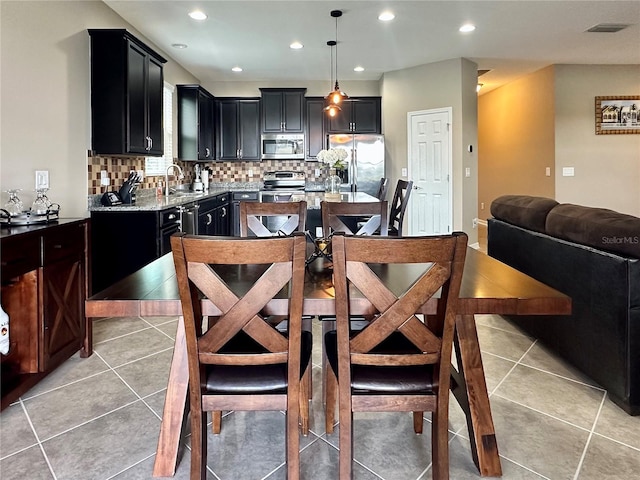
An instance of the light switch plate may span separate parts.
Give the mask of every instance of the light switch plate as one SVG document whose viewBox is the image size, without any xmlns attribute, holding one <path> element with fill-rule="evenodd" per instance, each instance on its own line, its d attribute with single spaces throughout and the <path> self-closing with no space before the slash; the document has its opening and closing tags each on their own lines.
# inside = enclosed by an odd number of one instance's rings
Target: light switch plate
<svg viewBox="0 0 640 480">
<path fill-rule="evenodd" d="M 401 173 L 402 176 L 405 177 L 408 175 L 408 171 L 407 168 L 402 168 Z"/>
<path fill-rule="evenodd" d="M 573 176 L 575 175 L 574 167 L 563 167 L 562 170 L 562 174 L 564 177 Z"/>
<path fill-rule="evenodd" d="M 35 188 L 37 189 L 50 188 L 49 177 L 49 172 L 48 170 L 44 170 L 42 171 L 36 171 L 35 174 Z"/>
</svg>

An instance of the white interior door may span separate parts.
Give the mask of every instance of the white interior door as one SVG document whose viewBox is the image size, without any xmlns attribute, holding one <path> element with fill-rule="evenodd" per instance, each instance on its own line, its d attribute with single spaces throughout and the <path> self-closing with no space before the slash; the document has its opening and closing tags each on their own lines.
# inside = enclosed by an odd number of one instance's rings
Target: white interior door
<svg viewBox="0 0 640 480">
<path fill-rule="evenodd" d="M 451 190 L 452 144 L 451 124 L 452 108 L 428 110 L 408 113 L 408 121 L 409 179 L 413 181 L 413 188 L 408 206 L 409 228 L 409 235 L 418 236 L 450 233 L 452 224 L 452 194 Z"/>
</svg>

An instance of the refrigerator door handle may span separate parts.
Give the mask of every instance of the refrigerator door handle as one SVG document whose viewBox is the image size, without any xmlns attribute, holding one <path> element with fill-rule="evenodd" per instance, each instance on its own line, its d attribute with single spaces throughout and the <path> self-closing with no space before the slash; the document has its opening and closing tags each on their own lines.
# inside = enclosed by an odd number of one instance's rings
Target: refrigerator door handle
<svg viewBox="0 0 640 480">
<path fill-rule="evenodd" d="M 357 162 L 358 164 L 357 157 L 357 149 L 355 148 L 353 149 L 352 160 L 352 170 L 350 179 L 351 187 L 351 191 L 356 193 L 357 189 Z"/>
</svg>

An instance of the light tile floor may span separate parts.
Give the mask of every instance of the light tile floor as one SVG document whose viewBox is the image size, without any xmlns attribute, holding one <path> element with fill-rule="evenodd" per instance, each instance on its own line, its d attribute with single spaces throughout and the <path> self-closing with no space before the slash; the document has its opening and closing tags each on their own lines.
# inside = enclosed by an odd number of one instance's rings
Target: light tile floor
<svg viewBox="0 0 640 480">
<path fill-rule="evenodd" d="M 0 414 L 0 479 L 56 479 L 61 480 L 150 479 L 152 470 L 177 318 L 148 317 L 96 320 L 94 330 L 95 354 L 87 359 L 71 358 L 13 405 Z M 640 478 L 640 417 L 630 417 L 608 399 L 606 392 L 498 315 L 481 315 L 476 318 L 505 480 L 548 479 L 571 479 L 588 480 Z M 223 480 L 284 479 L 284 416 L 278 412 L 236 412 L 225 415 L 221 435 L 209 437 L 209 478 Z M 430 434 L 413 435 L 410 414 L 359 414 L 355 422 L 355 479 L 413 480 L 430 478 Z M 337 480 L 338 434 L 326 435 L 319 395 L 313 396 L 311 432 L 301 443 L 302 479 Z M 480 478 L 470 455 L 467 430 L 462 412 L 452 398 L 450 418 L 450 452 L 452 480 Z M 316 324 L 313 374 L 315 392 L 320 392 L 320 330 Z M 184 447 L 175 479 L 189 478 L 189 449 Z"/>
</svg>

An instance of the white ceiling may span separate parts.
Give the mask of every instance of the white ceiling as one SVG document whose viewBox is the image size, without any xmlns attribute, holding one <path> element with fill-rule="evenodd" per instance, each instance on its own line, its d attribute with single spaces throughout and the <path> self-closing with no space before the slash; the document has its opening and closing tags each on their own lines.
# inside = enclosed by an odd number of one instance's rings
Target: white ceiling
<svg viewBox="0 0 640 480">
<path fill-rule="evenodd" d="M 329 85 L 330 49 L 325 43 L 335 38 L 335 20 L 330 15 L 331 10 L 340 9 L 345 13 L 338 21 L 338 80 L 377 80 L 386 72 L 463 56 L 476 62 L 479 69 L 491 70 L 479 80 L 487 91 L 551 64 L 640 64 L 640 1 L 605 0 L 601 1 L 558 0 L 544 1 L 433 1 L 425 0 L 351 1 L 306 0 L 302 1 L 194 0 L 169 1 L 103 0 L 106 4 L 202 82 L 231 81 L 326 80 Z M 632 24 L 618 33 L 585 33 L 587 29 L 601 23 Z M 209 15 L 205 21 L 194 21 L 186 15 L 191 9 L 198 9 Z M 391 10 L 397 16 L 392 22 L 383 23 L 376 18 L 382 10 Z M 478 27 L 473 33 L 461 34 L 457 29 L 469 21 Z M 300 51 L 288 47 L 295 40 L 305 45 Z M 180 50 L 172 47 L 174 43 L 187 44 L 188 48 Z M 231 72 L 233 66 L 242 66 L 243 73 Z M 359 73 L 352 71 L 357 64 L 366 69 Z"/>
</svg>

